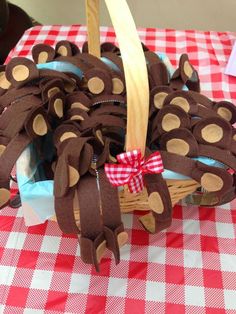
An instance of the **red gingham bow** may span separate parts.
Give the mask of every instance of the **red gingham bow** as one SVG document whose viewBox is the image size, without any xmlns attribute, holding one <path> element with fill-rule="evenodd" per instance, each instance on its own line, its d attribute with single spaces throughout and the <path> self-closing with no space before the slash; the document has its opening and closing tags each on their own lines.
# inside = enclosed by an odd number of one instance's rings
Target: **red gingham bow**
<svg viewBox="0 0 236 314">
<path fill-rule="evenodd" d="M 156 152 L 150 155 L 146 160 L 142 157 L 140 149 L 135 150 L 117 155 L 117 159 L 120 164 L 105 164 L 105 171 L 108 178 L 110 182 L 113 186 L 122 186 L 128 184 L 129 191 L 132 193 L 137 193 L 142 191 L 144 187 L 143 175 L 149 173 L 154 174 L 163 172 L 164 170 L 161 157 L 159 152 Z"/>
</svg>

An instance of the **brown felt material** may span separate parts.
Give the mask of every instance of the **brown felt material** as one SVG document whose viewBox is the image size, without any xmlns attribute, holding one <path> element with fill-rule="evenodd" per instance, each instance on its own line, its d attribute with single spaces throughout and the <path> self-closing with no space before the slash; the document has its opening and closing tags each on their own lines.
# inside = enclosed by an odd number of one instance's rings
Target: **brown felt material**
<svg viewBox="0 0 236 314">
<path fill-rule="evenodd" d="M 81 256 L 82 260 L 86 263 L 93 264 L 98 272 L 99 269 L 98 264 L 97 252 L 96 251 L 100 244 L 105 241 L 103 226 L 101 222 L 100 207 L 100 201 L 96 178 L 88 174 L 80 180 L 77 191 L 78 191 L 78 197 L 80 212 L 80 217 L 81 239 L 80 237 Z"/>
<path fill-rule="evenodd" d="M 63 81 L 60 79 L 54 78 L 50 80 L 42 85 L 41 84 L 42 92 L 42 98 L 44 102 L 48 101 L 53 95 L 59 92 L 64 90 L 64 88 Z"/>
<path fill-rule="evenodd" d="M 79 68 L 82 72 L 84 72 L 92 68 L 93 68 L 93 66 L 85 63 L 76 55 L 76 56 L 67 57 L 63 56 L 58 56 L 56 59 L 56 61 L 59 61 L 68 62 L 74 65 Z"/>
<path fill-rule="evenodd" d="M 158 56 L 155 52 L 148 50 L 149 51 L 145 51 L 144 54 L 149 66 L 150 66 L 157 63 L 162 63 L 161 59 Z"/>
<path fill-rule="evenodd" d="M 26 86 L 28 87 L 23 87 L 19 89 L 12 88 L 6 93 L 0 97 L 0 107 L 3 108 L 7 107 L 12 103 L 18 101 L 24 97 L 31 95 L 39 95 L 40 93 L 40 89 L 36 86 Z"/>
<path fill-rule="evenodd" d="M 169 74 L 167 69 L 164 63 L 158 62 L 160 63 L 152 64 L 149 69 L 149 73 L 151 77 L 151 83 L 152 81 L 151 88 L 153 88 L 157 86 L 168 85 L 169 83 Z"/>
<path fill-rule="evenodd" d="M 123 74 L 124 72 L 123 63 L 122 58 L 115 54 L 111 52 L 103 52 L 102 55 L 102 57 L 104 57 L 108 59 L 114 63 L 120 70 Z"/>
<path fill-rule="evenodd" d="M 188 92 L 191 96 L 196 102 L 197 103 L 201 105 L 210 109 L 214 108 L 213 107 L 213 101 L 208 98 L 208 97 L 204 95 L 199 93 L 199 92 L 192 91 L 188 91 Z"/>
<path fill-rule="evenodd" d="M 55 57 L 55 52 L 54 48 L 49 45 L 43 44 L 38 44 L 34 46 L 33 45 L 32 52 L 32 56 L 35 63 L 38 64 L 44 63 L 52 61 Z"/>
<path fill-rule="evenodd" d="M 230 102 L 226 101 L 221 101 L 219 102 L 214 104 L 213 106 L 213 110 L 214 110 L 223 118 L 232 124 L 234 124 L 236 121 L 236 108 L 234 104 Z"/>
<path fill-rule="evenodd" d="M 199 143 L 213 145 L 220 148 L 224 148 L 228 150 L 230 150 L 232 135 L 232 128 L 229 122 L 218 116 L 219 117 L 211 117 L 200 120 L 194 127 L 193 130 L 193 134 L 196 139 Z"/>
<path fill-rule="evenodd" d="M 218 195 L 224 195 L 232 186 L 233 180 L 230 174 L 225 170 L 220 168 L 212 167 L 203 164 L 186 157 L 163 151 L 161 151 L 161 154 L 163 162 L 164 168 L 190 177 L 201 184 L 206 190 L 209 188 L 213 191 L 218 193 Z M 221 186 L 222 181 L 223 185 Z"/>
<path fill-rule="evenodd" d="M 116 127 L 125 128 L 125 121 L 122 119 L 118 117 L 109 115 L 101 115 L 97 116 L 91 117 L 89 119 L 82 121 L 81 121 L 80 125 L 82 130 L 86 130 L 86 129 L 95 127 L 99 125 L 105 126 L 107 127 L 111 126 L 111 127 L 115 126 Z"/>
<path fill-rule="evenodd" d="M 11 84 L 7 79 L 6 77 L 5 70 L 5 66 L 0 66 L 0 97 L 3 94 L 10 88 Z"/>
<path fill-rule="evenodd" d="M 155 87 L 151 90 L 150 97 L 150 108 L 149 117 L 151 118 L 154 113 L 158 110 L 159 110 L 163 107 L 164 101 L 168 94 L 170 94 L 172 91 L 173 90 L 166 86 L 157 86 L 159 87 Z"/>
<path fill-rule="evenodd" d="M 88 53 L 82 53 L 84 54 L 80 54 L 79 57 L 83 62 L 89 65 L 99 69 L 103 69 L 104 71 L 108 71 L 109 73 L 110 69 L 109 66 L 104 63 L 103 61 L 92 55 Z"/>
<path fill-rule="evenodd" d="M 39 136 L 43 136 L 47 134 L 47 133 L 50 129 L 46 112 L 42 106 L 35 106 L 30 111 L 27 116 L 24 122 L 24 126 L 26 131 L 30 138 L 34 138 Z"/>
<path fill-rule="evenodd" d="M 76 55 L 80 53 L 78 46 L 73 43 L 66 40 L 62 40 L 62 41 L 57 42 L 55 49 L 57 54 L 63 56 L 72 56 Z"/>
<path fill-rule="evenodd" d="M 62 151 L 58 150 L 59 157 L 55 171 L 54 182 L 54 195 L 57 197 L 61 197 L 65 195 L 68 191 L 70 186 L 69 177 L 69 170 L 68 166 L 74 167 L 80 176 L 79 169 L 79 165 L 81 156 L 81 152 L 84 146 L 88 139 L 86 138 L 69 138 L 64 144 L 61 150 Z"/>
<path fill-rule="evenodd" d="M 152 213 L 155 219 L 155 232 L 159 232 L 166 228 L 166 222 L 171 223 L 172 219 L 172 206 L 169 192 L 168 187 L 166 183 L 161 174 L 146 174 L 144 177 L 144 182 L 147 189 L 149 206 L 151 205 Z"/>
<path fill-rule="evenodd" d="M 91 100 L 90 99 L 87 95 L 82 92 L 78 91 L 79 92 L 70 93 L 72 94 L 67 95 L 66 100 L 66 105 L 68 109 L 80 108 L 81 109 L 87 112 L 90 108 L 92 104 Z"/>
<path fill-rule="evenodd" d="M 171 131 L 161 136 L 160 143 L 160 148 L 169 152 L 174 153 L 185 156 L 195 157 L 198 156 L 198 144 L 196 140 L 192 134 L 189 130 L 183 128 L 179 128 Z"/>
<path fill-rule="evenodd" d="M 121 95 L 113 95 L 115 94 L 105 95 L 106 94 L 102 95 L 95 96 L 91 99 L 92 103 L 92 106 L 99 105 L 97 104 L 110 103 L 116 103 L 114 102 L 125 104 L 126 102 L 125 97 Z"/>
<path fill-rule="evenodd" d="M 75 83 L 67 74 L 53 70 L 47 69 L 41 69 L 43 70 L 39 70 L 39 74 L 40 78 L 54 79 L 61 80 L 62 80 L 64 84 L 64 88 L 67 85 L 72 87 L 75 88 Z"/>
<path fill-rule="evenodd" d="M 114 55 L 120 54 L 120 50 L 117 46 L 110 42 L 105 42 L 101 44 L 101 52 L 104 53 L 106 52 L 111 53 Z"/>
<path fill-rule="evenodd" d="M 58 224 L 61 230 L 65 233 L 72 233 L 77 234 L 81 231 L 80 230 L 77 225 L 76 222 L 74 215 L 74 202 L 75 192 L 75 188 L 72 188 L 66 195 L 62 197 L 59 197 L 55 196 L 54 201 L 56 215 Z"/>
<path fill-rule="evenodd" d="M 71 138 L 79 137 L 81 133 L 80 132 L 77 127 L 71 124 L 67 124 L 63 123 L 65 124 L 61 124 L 55 131 L 53 136 L 54 144 L 57 148 L 58 149 L 62 142 L 67 140 Z"/>
<path fill-rule="evenodd" d="M 88 119 L 89 117 L 87 112 L 82 109 L 78 108 L 73 108 L 75 109 L 69 109 L 66 114 L 66 119 L 74 120 L 80 122 L 78 121 L 83 121 Z"/>
<path fill-rule="evenodd" d="M 64 114 L 65 106 L 65 96 L 63 92 L 61 91 L 59 91 L 51 96 L 49 99 L 48 106 L 48 114 L 52 116 L 54 118 L 59 119 L 63 118 Z"/>
<path fill-rule="evenodd" d="M 10 175 L 13 168 L 18 158 L 23 151 L 29 144 L 31 141 L 28 136 L 24 133 L 17 135 L 7 146 L 3 153 L 0 157 L 0 189 L 3 189 L 10 190 Z M 0 208 L 4 207 L 7 204 L 3 202 L 0 203 Z M 6 195 L 6 194 L 5 190 L 1 190 L 4 195 L 4 200 Z"/>
<path fill-rule="evenodd" d="M 159 134 L 162 134 L 170 131 L 174 129 L 182 128 L 186 128 L 189 129 L 190 127 L 190 120 L 188 114 L 181 108 L 177 106 L 166 105 L 163 109 L 158 112 L 153 121 L 152 126 L 153 132 L 157 128 L 159 132 Z"/>
<path fill-rule="evenodd" d="M 123 224 L 121 220 L 121 213 L 119 201 L 119 197 L 117 188 L 112 186 L 108 180 L 106 175 L 104 169 L 99 169 L 99 176 L 100 194 L 101 200 L 102 214 L 104 226 L 105 235 L 107 243 L 107 247 L 112 251 L 115 257 L 116 263 L 117 265 L 120 260 L 120 253 L 118 239 L 118 235 L 123 232 L 124 232 L 124 228 Z"/>
<path fill-rule="evenodd" d="M 34 62 L 26 58 L 21 57 L 18 57 L 11 59 L 11 61 L 7 64 L 6 69 L 6 77 L 9 82 L 14 86 L 19 87 L 25 85 L 26 83 L 38 78 L 39 76 L 39 71 L 36 66 Z"/>
<path fill-rule="evenodd" d="M 103 93 L 104 94 L 111 94 L 113 89 L 112 78 L 110 72 L 106 70 L 100 69 L 96 67 L 94 68 L 89 70 L 84 73 L 85 79 L 86 79 L 88 83 L 88 87 L 90 92 L 96 95 Z"/>
<path fill-rule="evenodd" d="M 185 110 L 185 112 L 189 113 L 190 115 L 197 116 L 205 118 L 206 117 L 216 117 L 218 116 L 216 112 L 199 105 L 197 103 L 190 95 L 187 91 L 175 91 L 166 97 L 164 102 L 164 106 L 169 104 L 178 106 Z"/>
<path fill-rule="evenodd" d="M 94 110 L 91 114 L 91 117 L 99 115 L 109 114 L 122 117 L 126 117 L 127 113 L 127 112 L 126 108 L 118 106 L 110 105 L 104 105 L 99 108 Z"/>
</svg>

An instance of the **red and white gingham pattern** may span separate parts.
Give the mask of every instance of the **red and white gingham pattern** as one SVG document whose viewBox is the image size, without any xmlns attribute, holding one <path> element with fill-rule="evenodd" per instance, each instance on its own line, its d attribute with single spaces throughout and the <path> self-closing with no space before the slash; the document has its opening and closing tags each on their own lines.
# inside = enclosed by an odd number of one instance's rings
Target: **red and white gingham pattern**
<svg viewBox="0 0 236 314">
<path fill-rule="evenodd" d="M 121 262 L 117 267 L 108 252 L 101 265 L 101 272 L 97 273 L 88 265 L 83 264 L 79 256 L 80 252 L 77 238 L 73 236 L 63 235 L 55 222 L 49 222 L 42 225 L 28 228 L 24 226 L 21 210 L 5 208 L 0 213 L 0 313 L 9 314 L 49 314 L 74 313 L 79 314 L 122 313 L 131 314 L 156 313 L 179 314 L 183 313 L 196 314 L 236 314 L 236 243 L 235 239 L 236 209 L 236 202 L 216 208 L 201 208 L 181 205 L 175 206 L 172 226 L 166 231 L 156 235 L 150 235 L 138 224 L 136 215 L 128 214 L 123 216 L 124 223 L 129 235 L 129 243 L 121 249 Z M 152 49 L 167 54 L 175 66 L 181 53 L 187 52 L 192 63 L 199 71 L 204 94 L 217 100 L 224 99 L 236 102 L 236 78 L 227 76 L 223 74 L 233 43 L 236 39 L 236 33 L 163 30 L 157 29 L 139 29 L 140 38 Z M 30 50 L 35 43 L 44 42 L 53 45 L 60 40 L 67 39 L 75 42 L 81 46 L 86 37 L 86 28 L 82 26 L 45 26 L 33 28 L 27 31 L 10 56 L 30 56 Z M 103 41 L 115 41 L 113 29 L 103 27 L 101 31 Z"/>
<path fill-rule="evenodd" d="M 148 173 L 160 173 L 164 171 L 161 157 L 159 151 L 152 154 L 145 160 L 142 156 L 140 148 L 135 150 L 120 154 L 116 156 L 119 164 L 105 164 L 105 171 L 108 179 L 113 186 L 123 186 L 127 184 L 130 192 L 133 193 L 138 193 L 142 191 L 144 187 L 143 174 Z"/>
</svg>

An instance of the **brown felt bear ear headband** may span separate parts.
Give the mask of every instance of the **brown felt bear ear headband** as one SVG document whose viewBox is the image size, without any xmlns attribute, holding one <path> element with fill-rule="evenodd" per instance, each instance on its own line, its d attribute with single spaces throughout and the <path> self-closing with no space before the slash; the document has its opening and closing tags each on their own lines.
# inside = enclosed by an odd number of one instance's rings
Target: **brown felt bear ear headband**
<svg viewBox="0 0 236 314">
<path fill-rule="evenodd" d="M 236 161 L 235 157 L 228 151 L 224 149 L 215 147 L 216 146 L 210 146 L 209 143 L 201 144 L 198 143 L 193 135 L 189 130 L 185 129 L 175 129 L 161 136 L 160 143 L 161 150 L 165 150 L 169 152 L 184 156 L 193 157 L 203 156 L 211 158 L 219 161 L 225 164 L 234 169 L 236 164 L 234 164 Z"/>
<path fill-rule="evenodd" d="M 228 121 L 232 124 L 234 124 L 236 121 L 236 109 L 234 104 L 230 102 L 226 101 L 214 102 L 204 95 L 201 94 L 193 91 L 190 91 L 188 92 L 195 101 L 202 106 L 214 110 L 216 113 L 227 121 Z"/>
<path fill-rule="evenodd" d="M 11 61 L 7 64 L 6 69 L 6 79 L 15 87 L 20 87 L 28 83 L 29 82 L 39 78 L 39 71 L 36 66 L 34 62 L 26 58 L 21 57 L 18 57 L 11 59 Z"/>
<path fill-rule="evenodd" d="M 197 104 L 197 103 L 191 96 L 187 91 L 176 91 L 170 94 L 165 98 L 164 105 L 175 105 L 180 107 L 186 112 L 192 116 L 196 116 L 205 118 L 206 117 L 216 117 L 218 116 L 216 112 L 208 108 L 206 108 Z"/>
<path fill-rule="evenodd" d="M 80 51 L 77 45 L 71 42 L 64 40 L 60 41 L 56 44 L 55 50 L 57 54 L 57 55 L 61 56 L 68 57 L 74 56 L 80 54 Z"/>
<path fill-rule="evenodd" d="M 84 76 L 87 82 L 88 89 L 91 93 L 96 95 L 101 94 L 113 94 L 117 95 L 125 93 L 125 83 L 124 74 L 121 72 L 117 72 L 112 69 L 101 60 L 89 54 L 82 54 L 79 56 L 86 64 L 94 66 L 86 72 L 85 70 Z"/>
<path fill-rule="evenodd" d="M 225 195 L 232 187 L 233 183 L 233 179 L 231 175 L 225 170 L 220 168 L 208 166 L 187 157 L 182 156 L 165 151 L 161 151 L 162 161 L 163 159 L 164 168 L 184 175 L 190 177 L 201 184 L 201 185 L 206 191 L 213 192 L 217 192 L 218 195 L 221 196 Z"/>
<path fill-rule="evenodd" d="M 210 117 L 201 120 L 194 126 L 193 131 L 193 135 L 199 143 L 211 145 L 228 150 L 232 149 L 231 148 L 232 136 L 232 128 L 229 122 L 219 117 Z"/>
<path fill-rule="evenodd" d="M 175 106 L 167 105 L 162 109 L 160 110 L 154 119 L 152 125 L 153 134 L 154 134 L 156 129 L 158 129 L 158 131 L 159 135 L 164 134 L 162 133 L 168 132 L 174 129 L 182 128 L 186 128 L 189 129 L 191 125 L 189 116 L 181 107 Z"/>
<path fill-rule="evenodd" d="M 60 79 L 55 78 L 48 81 L 43 81 L 40 85 L 41 90 L 42 92 L 42 96 L 43 102 L 47 102 L 52 96 L 59 92 L 63 91 L 64 89 L 63 81 Z"/>
<path fill-rule="evenodd" d="M 48 115 L 56 119 L 62 119 L 64 115 L 65 107 L 65 96 L 63 92 L 62 91 L 58 91 L 49 98 L 48 107 Z"/>
<path fill-rule="evenodd" d="M 159 87 L 155 87 L 151 90 L 150 97 L 150 106 L 149 117 L 152 118 L 154 113 L 159 110 L 163 108 L 163 106 L 165 99 L 173 90 L 167 86 L 157 86 Z"/>
<path fill-rule="evenodd" d="M 179 67 L 175 72 L 172 77 L 170 83 L 171 88 L 175 89 L 180 90 L 182 89 L 183 85 L 187 85 L 187 87 L 191 90 L 193 90 L 199 92 L 200 90 L 200 82 L 197 71 L 196 71 L 190 63 L 187 54 L 183 54 L 180 58 L 179 65 Z"/>
<path fill-rule="evenodd" d="M 54 48 L 49 45 L 43 44 L 36 44 L 32 49 L 32 56 L 35 63 L 38 64 L 46 63 L 54 60 L 55 56 L 55 52 Z"/>
<path fill-rule="evenodd" d="M 81 133 L 75 125 L 66 123 L 64 123 L 57 127 L 56 129 L 53 136 L 53 139 L 55 147 L 59 150 L 60 145 L 67 140 L 70 139 L 78 137 L 80 137 Z"/>
</svg>

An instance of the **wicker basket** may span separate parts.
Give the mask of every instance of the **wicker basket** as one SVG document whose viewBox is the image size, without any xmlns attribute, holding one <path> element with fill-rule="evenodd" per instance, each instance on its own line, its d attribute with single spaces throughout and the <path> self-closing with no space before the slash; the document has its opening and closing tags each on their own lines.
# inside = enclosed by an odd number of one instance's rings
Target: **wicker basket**
<svg viewBox="0 0 236 314">
<path fill-rule="evenodd" d="M 148 77 L 146 63 L 142 48 L 131 13 L 125 0 L 113 1 L 115 0 L 105 0 L 116 34 L 121 52 L 123 61 L 126 83 L 128 116 L 127 117 L 127 126 L 126 149 L 128 151 L 138 148 L 140 148 L 143 154 L 145 148 L 148 122 L 149 100 L 149 94 Z M 86 0 L 88 35 L 88 40 L 89 52 L 97 57 L 100 57 L 100 44 L 99 21 L 99 0 Z M 145 211 L 149 210 L 148 198 L 146 188 L 141 193 L 133 194 L 129 193 L 126 187 L 119 192 L 121 210 L 124 214 L 135 210 L 140 211 Z M 174 205 L 197 189 L 200 185 L 195 181 L 190 179 L 182 180 L 169 180 L 168 178 L 167 183 L 171 197 L 172 205 Z M 151 233 L 153 230 L 153 223 L 151 215 L 146 215 L 147 220 L 145 226 Z M 75 218 L 79 226 L 79 209 L 75 209 Z"/>
</svg>

